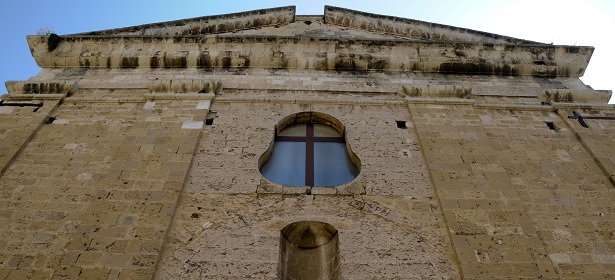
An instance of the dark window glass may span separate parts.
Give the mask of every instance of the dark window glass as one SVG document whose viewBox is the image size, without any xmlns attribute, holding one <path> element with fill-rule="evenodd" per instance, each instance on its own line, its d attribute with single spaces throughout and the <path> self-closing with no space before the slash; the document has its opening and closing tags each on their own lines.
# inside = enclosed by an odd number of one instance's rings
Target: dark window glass
<svg viewBox="0 0 615 280">
<path fill-rule="evenodd" d="M 314 186 L 328 186 L 339 185 L 351 181 L 358 175 L 358 171 L 351 161 L 346 152 L 345 143 L 331 142 L 314 142 Z"/>
<path fill-rule="evenodd" d="M 299 124 L 287 127 L 276 135 L 272 152 L 268 160 L 261 168 L 262 175 L 270 181 L 289 186 L 333 186 L 343 184 L 353 180 L 358 175 L 358 171 L 348 155 L 344 138 L 337 130 L 325 125 L 307 123 L 309 124 Z"/>
<path fill-rule="evenodd" d="M 305 186 L 306 142 L 298 142 L 280 141 L 275 143 L 274 149 L 267 163 L 262 166 L 261 172 L 265 178 L 280 184 L 291 186 Z"/>
</svg>

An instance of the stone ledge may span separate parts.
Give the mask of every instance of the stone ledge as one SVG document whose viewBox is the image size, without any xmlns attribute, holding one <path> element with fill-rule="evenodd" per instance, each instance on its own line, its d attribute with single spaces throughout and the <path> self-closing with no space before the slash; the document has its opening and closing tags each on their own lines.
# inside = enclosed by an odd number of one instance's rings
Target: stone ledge
<svg viewBox="0 0 615 280">
<path fill-rule="evenodd" d="M 538 97 L 543 101 L 549 102 L 568 103 L 602 103 L 607 104 L 612 94 L 612 90 L 582 90 L 560 89 L 557 90 L 544 90 Z"/>
<path fill-rule="evenodd" d="M 615 104 L 601 103 L 570 103 L 552 102 L 553 107 L 557 109 L 585 109 L 606 110 L 615 110 Z"/>
<path fill-rule="evenodd" d="M 21 81 L 7 81 L 5 85 L 9 94 L 61 94 L 78 91 L 77 81 L 64 80 L 64 81 L 37 82 Z"/>
<path fill-rule="evenodd" d="M 271 103 L 294 104 L 308 103 L 311 104 L 328 104 L 351 105 L 378 105 L 382 106 L 391 105 L 403 105 L 406 103 L 401 100 L 380 100 L 358 99 L 349 100 L 347 99 L 337 99 L 325 100 L 317 98 L 296 98 L 274 97 L 231 97 L 219 96 L 215 98 L 215 102 L 232 103 Z"/>
<path fill-rule="evenodd" d="M 475 109 L 488 109 L 507 110 L 530 111 L 554 111 L 554 108 L 551 106 L 546 106 L 538 104 L 508 104 L 486 103 L 481 103 L 477 102 L 473 104 Z"/>
<path fill-rule="evenodd" d="M 145 93 L 144 98 L 149 101 L 160 100 L 212 100 L 215 98 L 215 94 L 211 93 L 184 93 L 180 94 L 174 93 L 151 93 L 146 95 Z"/>
<path fill-rule="evenodd" d="M 358 88 L 351 88 L 347 85 L 303 85 L 296 87 L 292 85 L 286 86 L 273 86 L 270 84 L 266 84 L 262 85 L 255 85 L 249 88 L 244 86 L 237 85 L 233 88 L 224 88 L 225 92 L 243 92 L 247 91 L 254 92 L 299 92 L 303 93 L 316 92 L 325 92 L 331 94 L 339 93 L 362 94 L 394 94 L 397 92 L 381 87 L 365 87 L 364 89 Z"/>
<path fill-rule="evenodd" d="M 65 102 L 72 103 L 144 103 L 149 101 L 164 100 L 213 100 L 216 96 L 212 93 L 208 94 L 196 93 L 183 93 L 179 94 L 173 93 L 152 93 L 150 94 L 145 94 L 141 96 L 90 96 L 68 97 L 64 99 Z"/>
<path fill-rule="evenodd" d="M 147 89 L 152 93 L 162 93 L 166 92 L 183 93 L 193 92 L 206 93 L 222 93 L 222 84 L 220 80 L 214 80 L 186 79 L 167 79 L 165 80 L 156 80 L 152 81 L 147 85 Z"/>
<path fill-rule="evenodd" d="M 405 102 L 408 104 L 432 104 L 455 105 L 473 105 L 476 101 L 471 99 L 453 98 L 426 98 L 410 97 L 406 97 Z"/>
<path fill-rule="evenodd" d="M 116 83 L 79 83 L 79 88 L 82 89 L 145 89 L 149 86 L 148 85 L 147 83 L 133 83 L 120 82 Z"/>
<path fill-rule="evenodd" d="M 3 95 L 2 94 L 1 99 L 5 100 L 14 101 L 22 101 L 43 100 L 60 100 L 66 97 L 67 96 L 66 92 L 65 94 L 9 94 Z"/>
<path fill-rule="evenodd" d="M 106 96 L 104 97 L 69 97 L 65 98 L 64 102 L 71 103 L 144 103 L 148 100 L 144 97 L 110 97 Z"/>
<path fill-rule="evenodd" d="M 37 64 L 43 68 L 70 68 L 75 67 L 109 69 L 138 69 L 186 68 L 207 69 L 243 69 L 252 68 L 275 69 L 303 69 L 349 71 L 365 71 L 466 74 L 549 77 L 577 77 L 582 76 L 593 51 L 593 47 L 576 47 L 572 52 L 569 46 L 531 45 L 487 45 L 478 43 L 426 42 L 416 42 L 393 40 L 355 40 L 261 36 L 236 36 L 213 37 L 185 36 L 178 41 L 173 38 L 125 37 L 79 37 L 67 38 L 52 52 L 47 51 L 45 41 L 35 37 L 27 38 Z M 210 46 L 206 51 L 200 49 L 203 44 Z M 304 47 L 297 51 L 298 43 Z M 154 42 L 157 49 L 151 49 Z"/>
<path fill-rule="evenodd" d="M 472 89 L 454 85 L 450 86 L 446 85 L 402 85 L 398 92 L 398 96 L 403 97 L 448 97 L 465 98 L 469 98 L 472 93 Z"/>
</svg>

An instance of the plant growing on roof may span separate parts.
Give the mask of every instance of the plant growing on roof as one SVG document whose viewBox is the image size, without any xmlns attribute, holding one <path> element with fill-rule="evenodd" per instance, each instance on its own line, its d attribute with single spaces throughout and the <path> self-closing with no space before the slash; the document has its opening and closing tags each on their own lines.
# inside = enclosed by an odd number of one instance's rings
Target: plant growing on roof
<svg viewBox="0 0 615 280">
<path fill-rule="evenodd" d="M 51 33 L 47 39 L 47 48 L 49 52 L 50 52 L 57 48 L 58 45 L 60 41 L 60 36 L 54 33 Z"/>
</svg>

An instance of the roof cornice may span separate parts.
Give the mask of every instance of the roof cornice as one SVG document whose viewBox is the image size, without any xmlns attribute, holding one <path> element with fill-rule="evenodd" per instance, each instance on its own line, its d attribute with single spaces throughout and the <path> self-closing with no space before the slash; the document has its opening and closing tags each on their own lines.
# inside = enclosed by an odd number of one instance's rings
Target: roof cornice
<svg viewBox="0 0 615 280">
<path fill-rule="evenodd" d="M 56 49 L 49 51 L 47 47 L 48 36 L 28 36 L 27 40 L 37 64 L 43 68 L 248 68 L 336 70 L 474 74 L 489 75 L 517 75 L 547 77 L 579 77 L 583 75 L 593 51 L 593 47 L 549 45 L 466 29 L 400 18 L 370 14 L 326 5 L 324 18 L 327 23 L 374 33 L 391 34 L 391 38 L 379 39 L 346 39 L 339 37 L 244 35 L 227 31 L 250 26 L 288 24 L 296 19 L 294 6 L 285 7 L 232 14 L 183 20 L 184 25 L 176 26 L 178 21 L 62 36 Z M 426 41 L 408 40 L 418 36 Z M 212 32 L 207 26 L 216 26 Z M 168 31 L 179 35 L 167 35 Z M 225 34 L 211 34 L 219 31 Z M 154 35 L 161 31 L 164 35 Z"/>
<path fill-rule="evenodd" d="M 240 30 L 260 28 L 268 26 L 284 25 L 295 21 L 296 6 L 286 6 L 277 8 L 263 9 L 243 12 L 193 18 L 156 23 L 120 28 L 89 32 L 66 35 L 64 36 L 125 36 L 129 35 L 136 36 L 170 36 L 199 35 L 216 34 L 230 32 L 235 32 Z"/>
<path fill-rule="evenodd" d="M 542 43 L 505 36 L 469 29 L 411 19 L 369 13 L 332 6 L 325 6 L 324 13 L 324 17 L 325 23 L 350 28 L 378 33 L 384 33 L 430 41 L 437 41 L 470 42 L 500 44 L 523 44 L 546 45 Z"/>
</svg>

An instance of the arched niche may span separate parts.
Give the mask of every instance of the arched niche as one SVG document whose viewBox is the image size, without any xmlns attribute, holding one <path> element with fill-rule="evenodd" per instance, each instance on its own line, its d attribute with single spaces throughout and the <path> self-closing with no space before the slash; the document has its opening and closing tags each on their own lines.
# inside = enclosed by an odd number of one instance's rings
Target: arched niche
<svg viewBox="0 0 615 280">
<path fill-rule="evenodd" d="M 341 279 L 339 256 L 339 242 L 337 230 L 331 225 L 327 223 L 316 221 L 300 221 L 289 224 L 282 229 L 280 233 L 280 247 L 278 271 L 278 278 L 284 280 L 312 280 L 323 279 L 334 280 Z"/>
</svg>

